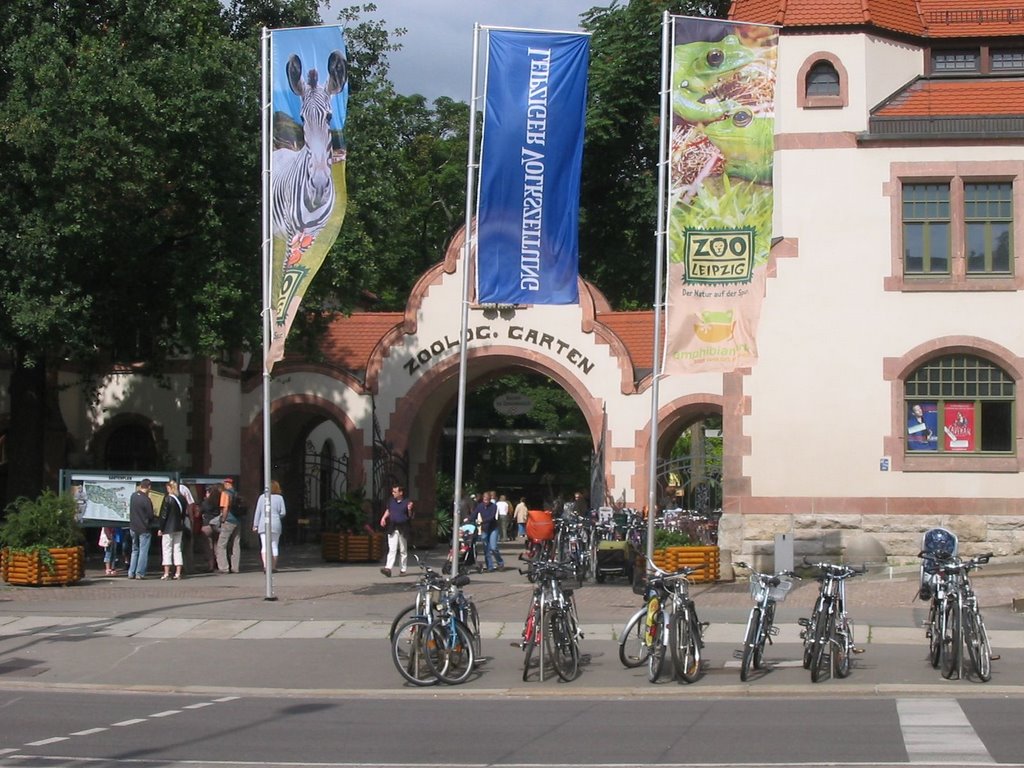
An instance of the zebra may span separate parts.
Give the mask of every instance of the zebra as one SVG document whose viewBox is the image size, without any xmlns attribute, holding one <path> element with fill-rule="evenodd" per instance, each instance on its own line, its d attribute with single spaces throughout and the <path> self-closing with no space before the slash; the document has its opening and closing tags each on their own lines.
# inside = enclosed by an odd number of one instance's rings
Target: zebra
<svg viewBox="0 0 1024 768">
<path fill-rule="evenodd" d="M 319 85 L 317 69 L 310 69 L 303 82 L 301 59 L 293 53 L 286 63 L 286 75 L 291 90 L 301 98 L 300 114 L 304 145 L 298 149 L 280 148 L 273 151 L 272 204 L 272 226 L 274 234 L 283 237 L 287 246 L 286 266 L 294 264 L 328 221 L 334 206 L 335 192 L 331 171 L 331 146 L 330 123 L 332 116 L 332 98 L 344 89 L 347 79 L 347 63 L 342 52 L 336 49 L 328 57 L 328 79 L 326 87 Z"/>
</svg>

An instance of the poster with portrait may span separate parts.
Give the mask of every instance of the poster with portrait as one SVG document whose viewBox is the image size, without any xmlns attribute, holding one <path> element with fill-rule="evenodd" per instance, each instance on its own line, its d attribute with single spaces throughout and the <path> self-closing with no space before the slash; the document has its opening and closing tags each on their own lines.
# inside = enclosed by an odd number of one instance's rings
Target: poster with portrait
<svg viewBox="0 0 1024 768">
<path fill-rule="evenodd" d="M 906 440 L 908 451 L 938 451 L 938 423 L 937 404 L 933 402 L 916 402 L 908 405 L 907 428 Z"/>
<path fill-rule="evenodd" d="M 975 410 L 974 403 L 968 402 L 952 403 L 945 403 L 944 412 L 944 450 L 951 452 L 973 452 L 975 448 Z"/>
</svg>

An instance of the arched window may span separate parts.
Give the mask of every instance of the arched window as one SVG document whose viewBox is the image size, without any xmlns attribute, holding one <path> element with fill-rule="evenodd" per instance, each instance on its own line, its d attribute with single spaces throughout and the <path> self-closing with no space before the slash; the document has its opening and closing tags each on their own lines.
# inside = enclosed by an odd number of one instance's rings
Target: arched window
<svg viewBox="0 0 1024 768">
<path fill-rule="evenodd" d="M 801 108 L 832 108 L 848 106 L 848 77 L 844 66 L 836 55 L 825 51 L 819 51 L 808 56 L 798 72 L 797 91 L 797 105 Z"/>
<path fill-rule="evenodd" d="M 840 96 L 840 80 L 839 73 L 830 61 L 820 60 L 813 65 L 808 72 L 805 81 L 806 92 L 807 96 Z"/>
<path fill-rule="evenodd" d="M 904 381 L 904 396 L 906 412 L 906 452 L 911 453 L 928 452 L 946 454 L 1004 454 L 1013 452 L 1016 439 L 1014 421 L 1015 384 L 1013 377 L 997 365 L 971 354 L 953 354 L 933 359 L 917 368 Z"/>
<path fill-rule="evenodd" d="M 108 469 L 121 470 L 145 470 L 160 469 L 157 465 L 157 452 L 152 431 L 142 424 L 127 424 L 115 428 L 107 439 L 104 450 L 104 467 Z"/>
</svg>

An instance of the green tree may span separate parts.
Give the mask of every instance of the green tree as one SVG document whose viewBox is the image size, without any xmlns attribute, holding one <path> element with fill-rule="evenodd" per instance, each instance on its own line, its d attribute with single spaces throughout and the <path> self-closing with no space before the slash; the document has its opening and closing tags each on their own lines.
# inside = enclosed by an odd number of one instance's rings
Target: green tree
<svg viewBox="0 0 1024 768">
<path fill-rule="evenodd" d="M 582 16 L 582 27 L 592 33 L 584 162 L 581 186 L 580 263 L 583 276 L 597 285 L 617 309 L 649 308 L 654 299 L 660 98 L 661 24 L 665 10 L 674 15 L 725 17 L 730 4 L 728 0 L 632 0 L 624 5 L 614 1 L 608 8 L 595 7 Z"/>
<path fill-rule="evenodd" d="M 8 497 L 37 494 L 44 482 L 44 434 L 61 428 L 54 381 L 46 372 L 66 361 L 84 367 L 144 361 L 146 370 L 159 371 L 162 361 L 186 351 L 204 355 L 239 346 L 259 333 L 259 92 L 258 40 L 250 37 L 264 18 L 304 20 L 308 2 L 236 2 L 227 13 L 217 0 L 11 0 L 0 19 L 0 206 L 6 214 L 0 219 L 0 343 L 11 363 Z"/>
</svg>

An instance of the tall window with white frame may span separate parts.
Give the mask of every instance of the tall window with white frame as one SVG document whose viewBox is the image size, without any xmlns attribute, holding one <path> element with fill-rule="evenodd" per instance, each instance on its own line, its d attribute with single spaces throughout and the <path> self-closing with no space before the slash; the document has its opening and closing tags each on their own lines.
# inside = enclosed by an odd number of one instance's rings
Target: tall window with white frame
<svg viewBox="0 0 1024 768">
<path fill-rule="evenodd" d="M 1007 372 L 989 361 L 971 354 L 953 354 L 934 359 L 915 369 L 904 381 L 906 417 L 906 449 L 908 453 L 977 454 L 1005 455 L 1013 452 L 1015 443 L 1015 382 Z"/>
</svg>

